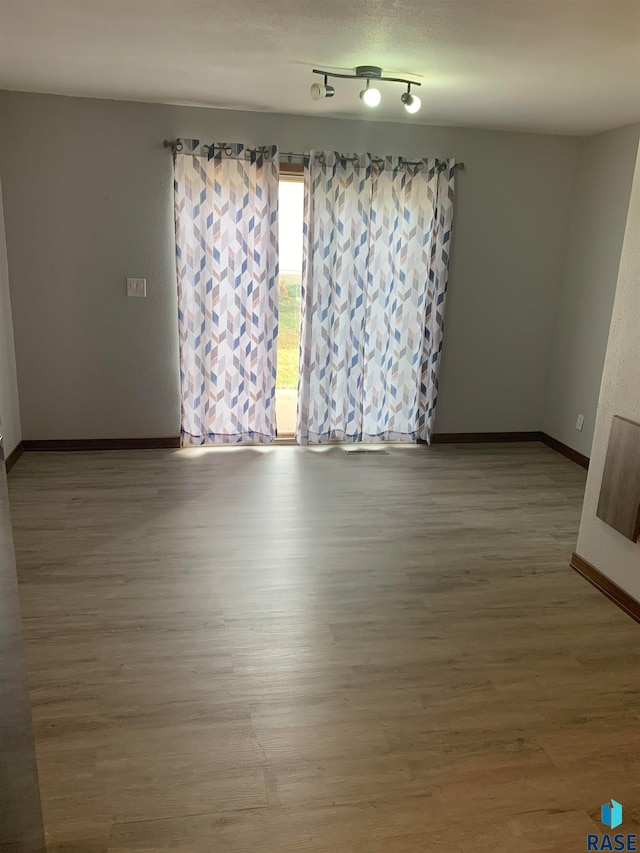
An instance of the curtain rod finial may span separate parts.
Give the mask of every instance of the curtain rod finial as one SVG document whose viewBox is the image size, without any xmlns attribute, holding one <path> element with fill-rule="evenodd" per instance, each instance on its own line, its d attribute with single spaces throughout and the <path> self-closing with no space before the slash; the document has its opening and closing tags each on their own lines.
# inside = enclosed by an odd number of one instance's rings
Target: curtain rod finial
<svg viewBox="0 0 640 853">
<path fill-rule="evenodd" d="M 169 148 L 174 154 L 181 151 L 183 146 L 182 145 L 182 141 L 179 139 L 174 140 L 164 139 L 163 142 L 163 146 L 165 149 Z"/>
</svg>

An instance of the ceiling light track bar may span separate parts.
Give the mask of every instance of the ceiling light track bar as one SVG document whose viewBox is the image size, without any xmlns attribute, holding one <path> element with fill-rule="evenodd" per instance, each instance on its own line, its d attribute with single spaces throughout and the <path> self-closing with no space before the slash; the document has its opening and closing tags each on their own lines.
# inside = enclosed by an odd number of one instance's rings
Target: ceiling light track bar
<svg viewBox="0 0 640 853">
<path fill-rule="evenodd" d="M 328 82 L 329 78 L 344 80 L 365 80 L 366 84 L 359 94 L 359 98 L 367 108 L 376 108 L 382 101 L 382 92 L 374 85 L 379 81 L 401 84 L 406 87 L 406 91 L 401 95 L 400 100 L 407 113 L 413 114 L 419 111 L 421 107 L 421 99 L 411 91 L 412 87 L 420 87 L 422 83 L 402 77 L 394 76 L 384 76 L 382 67 L 371 65 L 362 65 L 354 68 L 352 73 L 346 73 L 312 68 L 312 73 L 323 77 L 323 83 L 313 83 L 310 88 L 310 95 L 313 101 L 317 101 L 334 97 L 336 93 L 335 87 Z"/>
<path fill-rule="evenodd" d="M 421 86 L 421 83 L 406 79 L 397 77 L 383 76 L 382 69 L 375 66 L 358 66 L 353 73 L 349 74 L 344 73 L 332 72 L 313 68 L 312 72 L 325 78 L 379 80 L 385 82 L 390 82 L 401 83 L 410 86 Z"/>
</svg>

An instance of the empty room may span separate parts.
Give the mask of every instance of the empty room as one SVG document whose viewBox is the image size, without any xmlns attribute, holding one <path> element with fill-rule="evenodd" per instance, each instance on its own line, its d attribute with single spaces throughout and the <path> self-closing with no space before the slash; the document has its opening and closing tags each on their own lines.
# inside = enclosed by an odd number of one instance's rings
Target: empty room
<svg viewBox="0 0 640 853">
<path fill-rule="evenodd" d="M 433 0 L 224 3 L 211 0 L 0 0 L 0 852 L 17 853 L 563 853 L 640 847 L 640 0 Z"/>
</svg>

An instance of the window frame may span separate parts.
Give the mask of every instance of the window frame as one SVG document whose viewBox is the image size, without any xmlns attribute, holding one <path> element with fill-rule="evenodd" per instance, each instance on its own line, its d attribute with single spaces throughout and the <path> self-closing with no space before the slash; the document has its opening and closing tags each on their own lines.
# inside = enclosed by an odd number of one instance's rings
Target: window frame
<svg viewBox="0 0 640 853">
<path fill-rule="evenodd" d="M 303 179 L 304 173 L 304 165 L 301 163 L 291 163 L 289 162 L 280 160 L 280 178 L 286 180 L 292 180 L 299 181 Z"/>
</svg>

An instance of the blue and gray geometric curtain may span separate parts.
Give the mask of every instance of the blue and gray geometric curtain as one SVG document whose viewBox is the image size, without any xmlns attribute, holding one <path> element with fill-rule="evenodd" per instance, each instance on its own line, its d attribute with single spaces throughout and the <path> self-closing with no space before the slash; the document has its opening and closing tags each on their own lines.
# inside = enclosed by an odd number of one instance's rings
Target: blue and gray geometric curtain
<svg viewBox="0 0 640 853">
<path fill-rule="evenodd" d="M 275 394 L 277 326 L 278 238 L 277 222 L 279 159 L 276 146 L 254 149 L 238 144 L 203 145 L 197 140 L 179 140 L 174 155 L 174 186 L 182 407 L 181 430 L 183 444 L 235 443 L 245 441 L 270 442 L 275 436 Z"/>
<path fill-rule="evenodd" d="M 300 377 L 296 437 L 301 445 L 334 439 L 355 442 L 431 440 L 438 392 L 438 374 L 443 341 L 445 307 L 454 200 L 454 161 L 427 159 L 414 163 L 395 157 L 376 158 L 368 153 L 345 158 L 336 152 L 310 152 L 305 159 L 305 194 Z"/>
</svg>

